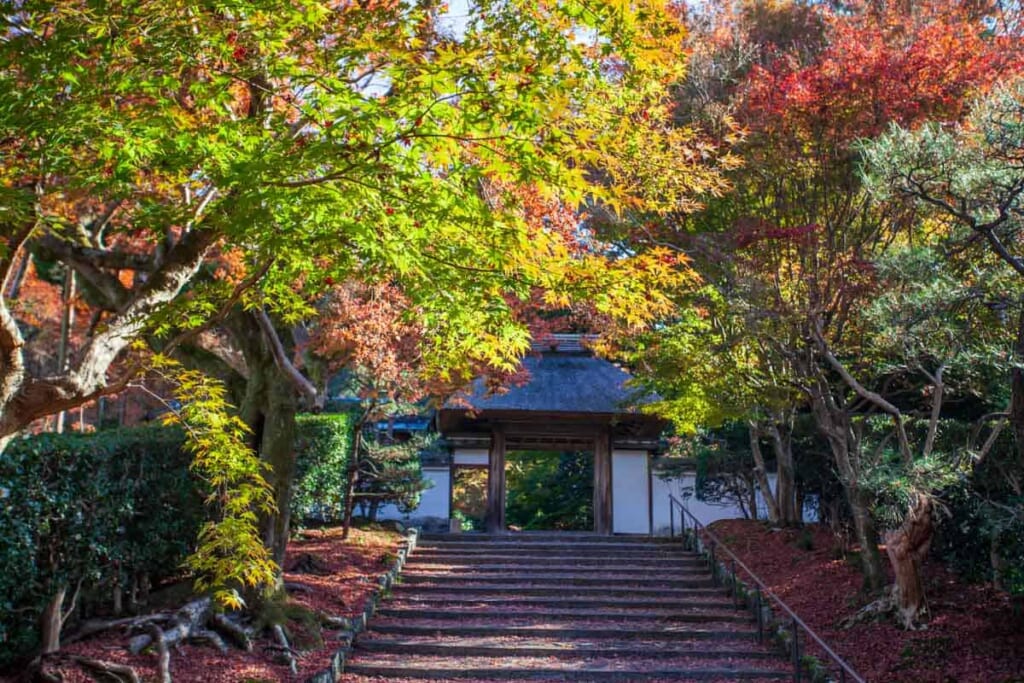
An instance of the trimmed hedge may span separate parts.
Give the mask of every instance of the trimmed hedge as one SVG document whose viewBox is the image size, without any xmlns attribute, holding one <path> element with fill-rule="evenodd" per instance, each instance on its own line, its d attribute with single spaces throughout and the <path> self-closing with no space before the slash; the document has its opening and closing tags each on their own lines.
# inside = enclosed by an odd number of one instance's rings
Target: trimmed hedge
<svg viewBox="0 0 1024 683">
<path fill-rule="evenodd" d="M 297 422 L 297 443 L 296 482 L 291 505 L 292 520 L 293 526 L 299 526 L 303 521 L 340 522 L 343 516 L 348 465 L 353 445 L 353 431 L 356 420 L 352 413 L 300 415 Z"/>
<path fill-rule="evenodd" d="M 68 585 L 68 600 L 81 581 L 77 618 L 110 612 L 116 586 L 127 592 L 134 581 L 154 585 L 183 576 L 182 562 L 192 552 L 204 514 L 204 484 L 188 470 L 192 458 L 183 448 L 183 435 L 180 429 L 154 426 L 83 434 L 44 434 L 11 442 L 0 456 L 0 671 L 31 654 L 38 645 L 37 619 L 43 607 L 59 585 Z M 296 523 L 310 516 L 333 522 L 341 517 L 348 459 L 352 442 L 352 415 L 299 416 L 297 435 L 297 473 L 292 511 Z"/>
<path fill-rule="evenodd" d="M 37 646 L 36 619 L 46 601 L 59 585 L 67 585 L 69 597 L 80 581 L 79 614 L 90 614 L 110 605 L 116 585 L 126 589 L 134 577 L 145 577 L 155 583 L 176 571 L 192 548 L 203 516 L 201 485 L 188 471 L 189 457 L 182 449 L 182 433 L 174 429 L 149 427 L 89 434 L 47 434 L 11 442 L 0 457 L 0 595 L 0 668 L 8 665 Z"/>
</svg>

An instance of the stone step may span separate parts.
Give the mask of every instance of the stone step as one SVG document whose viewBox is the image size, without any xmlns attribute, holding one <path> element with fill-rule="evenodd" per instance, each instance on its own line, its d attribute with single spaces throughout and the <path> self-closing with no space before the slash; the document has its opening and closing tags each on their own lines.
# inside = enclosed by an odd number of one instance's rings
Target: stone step
<svg viewBox="0 0 1024 683">
<path fill-rule="evenodd" d="M 459 574 L 435 572 L 403 572 L 399 581 L 404 585 L 425 584 L 443 585 L 452 584 L 463 586 L 493 586 L 498 587 L 512 578 L 519 583 L 538 586 L 560 586 L 564 589 L 569 586 L 609 586 L 613 583 L 616 588 L 697 588 L 714 586 L 708 575 L 696 575 L 690 578 L 657 576 L 653 577 L 633 576 L 627 578 L 616 576 L 576 576 L 545 573 L 532 573 L 519 572 L 503 574 L 497 573 Z"/>
<path fill-rule="evenodd" d="M 561 657 L 626 656 L 652 659 L 688 656 L 710 659 L 778 659 L 778 655 L 762 645 L 746 640 L 702 640 L 667 643 L 660 640 L 633 640 L 621 646 L 602 640 L 565 640 L 549 638 L 521 638 L 504 636 L 492 638 L 464 637 L 407 636 L 399 638 L 369 638 L 364 634 L 357 639 L 355 647 L 357 652 L 380 652 L 462 657 L 467 656 L 502 657 L 521 655 L 536 657 Z"/>
<path fill-rule="evenodd" d="M 507 657 L 496 660 L 484 657 L 451 658 L 425 655 L 397 655 L 385 653 L 375 653 L 371 664 L 362 664 L 357 657 L 345 667 L 348 672 L 356 674 L 436 680 L 449 678 L 477 680 L 484 678 L 499 680 L 536 680 L 541 679 L 601 681 L 674 680 L 705 680 L 719 678 L 730 680 L 742 680 L 750 678 L 792 677 L 792 672 L 784 669 L 776 661 L 748 660 L 738 663 L 723 660 L 710 664 L 698 657 L 681 657 L 661 659 L 652 662 L 638 658 L 588 658 L 558 659 L 530 657 Z"/>
<path fill-rule="evenodd" d="M 428 680 L 434 683 L 449 683 L 468 679 L 438 678 L 435 673 L 426 679 L 422 678 L 398 677 L 386 673 L 382 675 L 369 675 L 350 673 L 345 673 L 340 679 L 342 683 L 420 683 L 424 680 Z M 734 677 L 722 676 L 698 675 L 689 677 L 675 676 L 671 677 L 661 676 L 654 678 L 627 678 L 619 680 L 643 680 L 652 683 L 684 683 L 688 681 L 710 681 L 714 683 L 730 683 L 738 679 Z M 774 683 L 781 678 L 777 674 L 765 677 L 751 676 L 742 679 L 744 683 Z M 475 683 L 505 683 L 509 678 L 483 678 L 474 676 L 470 679 Z M 564 680 L 556 674 L 541 678 L 534 673 L 522 680 L 540 681 L 538 680 L 557 681 Z M 793 677 L 791 672 L 788 677 Z"/>
<path fill-rule="evenodd" d="M 488 595 L 482 595 L 475 597 L 470 593 L 456 598 L 445 594 L 431 594 L 425 595 L 414 592 L 396 593 L 386 605 L 434 606 L 459 608 L 474 607 L 493 609 L 504 609 L 518 607 L 540 607 L 581 610 L 624 609 L 731 609 L 734 604 L 731 598 L 723 596 L 692 597 L 681 599 L 667 599 L 663 597 L 656 599 L 618 599 L 602 597 L 546 597 L 518 596 L 509 594 L 496 597 Z"/>
<path fill-rule="evenodd" d="M 640 565 L 612 565 L 608 566 L 590 565 L 563 565 L 560 561 L 542 564 L 473 564 L 429 562 L 414 561 L 407 564 L 404 573 L 445 572 L 470 576 L 483 573 L 533 573 L 586 575 L 591 574 L 602 574 L 624 576 L 682 576 L 707 575 L 707 568 L 698 566 L 676 567 L 652 567 Z"/>
<path fill-rule="evenodd" d="M 393 594 L 397 596 L 413 592 L 429 595 L 483 595 L 496 598 L 502 596 L 513 597 L 518 595 L 532 597 L 548 596 L 563 597 L 570 593 L 573 597 L 586 596 L 597 596 L 618 598 L 641 597 L 656 597 L 677 599 L 713 597 L 724 595 L 723 589 L 703 587 L 691 588 L 622 587 L 616 585 L 596 586 L 575 586 L 570 590 L 560 583 L 554 586 L 505 582 L 480 585 L 462 585 L 447 583 L 441 584 L 399 583 L 392 588 Z"/>
<path fill-rule="evenodd" d="M 392 623 L 383 619 L 375 619 L 366 633 L 377 634 L 432 636 L 438 637 L 445 636 L 534 637 L 568 639 L 631 640 L 637 639 L 666 641 L 727 640 L 756 639 L 756 630 L 739 628 L 732 623 L 720 628 L 698 628 L 686 625 L 668 627 L 656 624 L 643 628 L 632 625 L 622 629 L 602 624 L 586 624 L 568 626 L 469 624 L 455 624 L 425 621 L 411 623 L 399 621 Z"/>
<path fill-rule="evenodd" d="M 735 607 L 723 588 L 714 586 L 704 561 L 675 542 L 578 534 L 455 535 L 453 540 L 440 536 L 425 536 L 389 596 L 356 641 L 342 681 L 368 683 L 535 680 L 568 681 L 768 681 L 793 677 L 787 661 L 758 642 L 756 624 L 749 612 Z"/>
<path fill-rule="evenodd" d="M 417 545 L 418 549 L 468 552 L 525 551 L 538 551 L 546 553 L 550 551 L 560 551 L 575 554 L 616 552 L 621 553 L 639 553 L 692 554 L 685 550 L 678 544 L 638 543 L 632 544 L 583 542 L 573 543 L 563 543 L 555 541 L 498 541 L 490 543 L 470 542 L 433 542 L 425 541 Z"/>
<path fill-rule="evenodd" d="M 498 612 L 488 605 L 483 608 L 422 608 L 392 605 L 388 602 L 388 606 L 378 609 L 378 614 L 383 617 L 402 619 L 422 619 L 459 621 L 468 619 L 505 621 L 522 618 L 539 619 L 551 622 L 578 621 L 582 619 L 597 621 L 626 621 L 630 620 L 698 623 L 719 622 L 750 623 L 754 619 L 750 614 L 733 610 L 727 611 L 692 610 L 687 611 L 673 610 L 660 610 L 596 609 L 585 612 L 577 610 L 562 610 L 547 608 L 516 608 L 511 605 Z"/>
<path fill-rule="evenodd" d="M 447 533 L 426 533 L 419 536 L 419 540 L 434 543 L 456 543 L 481 542 L 485 543 L 506 542 L 556 542 L 564 544 L 595 543 L 612 544 L 652 544 L 663 545 L 680 544 L 682 539 L 663 536 L 652 536 L 643 534 L 629 535 L 613 535 L 584 532 L 534 531 L 495 533 L 479 532 Z"/>
<path fill-rule="evenodd" d="M 567 553 L 558 555 L 546 554 L 527 554 L 505 553 L 501 554 L 479 553 L 449 553 L 418 549 L 409 561 L 417 563 L 457 563 L 468 566 L 483 564 L 524 565 L 550 562 L 557 559 L 560 564 L 588 566 L 598 564 L 613 566 L 633 566 L 638 565 L 656 567 L 696 567 L 707 568 L 707 562 L 702 559 L 686 555 L 673 555 L 660 553 L 650 554 L 625 554 L 615 557 L 605 555 L 595 556 L 582 556 L 572 553 Z"/>
<path fill-rule="evenodd" d="M 663 551 L 634 551 L 615 548 L 586 550 L 582 552 L 574 551 L 570 548 L 560 548 L 554 547 L 538 549 L 526 548 L 507 548 L 487 549 L 484 545 L 477 548 L 416 548 L 415 559 L 456 558 L 469 562 L 478 560 L 512 562 L 522 559 L 530 561 L 540 558 L 544 560 L 560 560 L 576 562 L 624 562 L 631 563 L 657 561 L 699 563 L 708 566 L 699 557 L 691 553 Z"/>
</svg>

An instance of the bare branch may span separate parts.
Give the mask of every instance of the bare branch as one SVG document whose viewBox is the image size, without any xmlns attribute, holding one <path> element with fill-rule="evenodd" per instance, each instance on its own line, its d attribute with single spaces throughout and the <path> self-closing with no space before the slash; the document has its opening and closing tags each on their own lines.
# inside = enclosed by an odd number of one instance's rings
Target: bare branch
<svg viewBox="0 0 1024 683">
<path fill-rule="evenodd" d="M 833 354 L 824 338 L 820 320 L 815 320 L 813 328 L 813 335 L 820 353 L 825 359 L 830 367 L 842 378 L 843 382 L 859 396 L 891 416 L 896 430 L 902 457 L 906 463 L 912 462 L 912 457 L 901 411 L 879 394 L 864 387 Z"/>
<path fill-rule="evenodd" d="M 300 371 L 288 358 L 278 334 L 265 310 L 261 309 L 255 313 L 256 319 L 269 345 L 276 364 L 281 371 L 288 377 L 298 391 L 307 397 L 310 403 L 317 411 L 322 410 L 326 400 L 325 396 L 317 390 L 314 384 L 307 378 Z"/>
</svg>

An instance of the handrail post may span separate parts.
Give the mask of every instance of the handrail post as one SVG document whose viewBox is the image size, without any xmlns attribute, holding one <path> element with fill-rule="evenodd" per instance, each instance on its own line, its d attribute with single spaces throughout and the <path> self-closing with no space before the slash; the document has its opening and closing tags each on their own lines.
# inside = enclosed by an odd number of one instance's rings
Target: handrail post
<svg viewBox="0 0 1024 683">
<path fill-rule="evenodd" d="M 794 669 L 794 680 L 798 683 L 801 679 L 801 670 L 799 648 L 799 642 L 798 637 L 799 633 L 797 624 L 795 619 L 791 619 L 792 650 L 792 654 Z"/>
<path fill-rule="evenodd" d="M 675 533 L 674 510 L 674 500 L 670 498 L 670 504 L 669 502 L 670 512 L 669 516 L 670 522 L 670 538 L 674 538 Z"/>
<path fill-rule="evenodd" d="M 758 642 L 763 643 L 764 639 L 764 631 L 762 598 L 762 594 L 759 585 L 756 589 L 756 598 L 755 602 L 756 608 L 756 616 L 758 632 Z"/>
<path fill-rule="evenodd" d="M 709 560 L 713 586 L 717 586 L 717 566 L 715 554 L 715 545 L 714 541 L 709 541 Z"/>
</svg>

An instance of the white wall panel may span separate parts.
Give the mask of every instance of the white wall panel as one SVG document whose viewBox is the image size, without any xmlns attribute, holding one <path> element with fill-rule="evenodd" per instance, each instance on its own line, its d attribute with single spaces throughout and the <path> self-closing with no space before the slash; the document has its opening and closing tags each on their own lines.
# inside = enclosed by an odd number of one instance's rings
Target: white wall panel
<svg viewBox="0 0 1024 683">
<path fill-rule="evenodd" d="M 614 451 L 612 455 L 612 516 L 614 533 L 650 533 L 648 460 L 647 453 L 642 451 Z"/>
</svg>

